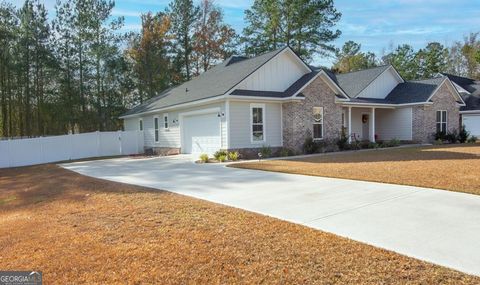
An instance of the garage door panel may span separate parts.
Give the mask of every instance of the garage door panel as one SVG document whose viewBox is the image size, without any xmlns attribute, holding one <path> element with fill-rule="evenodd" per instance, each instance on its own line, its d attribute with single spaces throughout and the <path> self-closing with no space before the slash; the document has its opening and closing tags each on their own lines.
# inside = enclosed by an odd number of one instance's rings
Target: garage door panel
<svg viewBox="0 0 480 285">
<path fill-rule="evenodd" d="M 203 153 L 212 154 L 221 148 L 221 140 L 220 119 L 215 112 L 210 114 L 207 114 L 185 117 L 183 126 L 184 130 L 184 148 L 183 153 L 191 153 L 196 154 Z"/>
<path fill-rule="evenodd" d="M 466 130 L 470 132 L 471 135 L 480 136 L 480 114 L 478 115 L 463 115 L 463 123 L 465 126 Z"/>
</svg>

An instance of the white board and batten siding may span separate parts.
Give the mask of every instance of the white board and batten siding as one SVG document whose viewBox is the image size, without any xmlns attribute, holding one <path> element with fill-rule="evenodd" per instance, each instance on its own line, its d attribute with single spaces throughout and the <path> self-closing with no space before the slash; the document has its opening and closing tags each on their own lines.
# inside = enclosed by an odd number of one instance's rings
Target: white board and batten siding
<svg viewBox="0 0 480 285">
<path fill-rule="evenodd" d="M 282 112 L 281 103 L 253 103 L 256 105 L 265 105 L 264 113 L 265 112 L 264 132 L 265 140 L 264 142 L 252 143 L 251 136 L 251 102 L 230 101 L 229 105 L 230 131 L 230 140 L 229 149 L 247 148 L 258 148 L 263 146 L 278 147 L 282 146 Z"/>
<path fill-rule="evenodd" d="M 401 80 L 395 73 L 394 68 L 389 68 L 375 79 L 375 80 L 362 91 L 356 97 L 365 98 L 369 98 L 384 99 L 400 82 L 401 84 Z"/>
<path fill-rule="evenodd" d="M 190 113 L 194 116 L 196 111 L 208 110 L 212 110 L 212 113 L 216 113 L 225 114 L 225 103 L 219 103 L 211 104 L 188 108 L 164 111 L 162 111 L 144 116 L 125 119 L 124 124 L 126 130 L 134 129 L 138 130 L 139 126 L 139 118 L 143 120 L 144 133 L 145 137 L 145 146 L 149 148 L 155 147 L 178 148 L 182 148 L 180 125 L 186 116 Z M 227 148 L 227 130 L 226 115 L 219 118 L 220 122 L 219 126 L 221 139 L 221 148 Z M 155 143 L 154 117 L 159 117 L 159 141 Z M 164 129 L 164 115 L 168 113 L 168 129 Z"/>
<path fill-rule="evenodd" d="M 376 132 L 379 140 L 389 140 L 394 139 L 403 140 L 407 141 L 412 140 L 412 108 L 408 108 L 388 109 L 375 109 L 376 117 Z"/>
<path fill-rule="evenodd" d="M 281 92 L 284 91 L 305 74 L 311 72 L 288 50 L 287 50 L 268 62 L 257 70 L 237 86 L 236 89 L 256 90 L 265 91 L 277 91 Z"/>
</svg>

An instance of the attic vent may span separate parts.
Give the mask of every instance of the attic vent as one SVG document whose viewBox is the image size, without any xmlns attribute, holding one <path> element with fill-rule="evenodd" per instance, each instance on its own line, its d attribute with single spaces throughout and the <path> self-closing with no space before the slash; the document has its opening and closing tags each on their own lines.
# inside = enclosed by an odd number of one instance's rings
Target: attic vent
<svg viewBox="0 0 480 285">
<path fill-rule="evenodd" d="M 242 56 L 231 56 L 226 65 L 227 66 L 237 63 L 246 59 L 248 59 L 248 57 Z"/>
</svg>

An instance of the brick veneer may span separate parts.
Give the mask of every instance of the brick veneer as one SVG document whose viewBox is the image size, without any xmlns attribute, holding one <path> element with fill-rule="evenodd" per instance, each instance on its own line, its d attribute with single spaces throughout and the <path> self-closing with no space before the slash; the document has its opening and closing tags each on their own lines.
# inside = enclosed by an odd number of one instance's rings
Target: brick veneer
<svg viewBox="0 0 480 285">
<path fill-rule="evenodd" d="M 335 104 L 335 92 L 327 85 L 320 75 L 301 92 L 306 98 L 300 102 L 291 102 L 282 104 L 283 120 L 283 138 L 284 146 L 292 149 L 296 151 L 301 151 L 305 139 L 313 134 L 313 107 L 324 107 L 324 140 L 331 140 L 337 139 L 341 136 L 342 116 L 342 108 L 339 104 Z"/>
<path fill-rule="evenodd" d="M 451 90 L 445 82 L 433 97 L 432 96 L 433 105 L 415 106 L 412 111 L 413 123 L 412 121 L 413 139 L 416 142 L 420 142 L 425 143 L 433 141 L 433 135 L 436 131 L 436 110 L 447 110 L 447 129 L 449 132 L 454 131 L 458 132 L 459 126 L 459 108 L 454 97 L 452 95 L 453 90 Z"/>
</svg>

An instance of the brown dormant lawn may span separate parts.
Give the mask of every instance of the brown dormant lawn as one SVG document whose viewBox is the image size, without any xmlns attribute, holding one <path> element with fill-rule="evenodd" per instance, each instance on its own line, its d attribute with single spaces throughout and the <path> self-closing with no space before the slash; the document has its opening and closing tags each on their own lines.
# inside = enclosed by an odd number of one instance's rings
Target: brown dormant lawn
<svg viewBox="0 0 480 285">
<path fill-rule="evenodd" d="M 270 160 L 258 162 L 250 162 L 230 165 L 234 167 L 318 176 L 350 179 L 408 185 L 441 189 L 476 194 L 480 194 L 480 144 L 465 145 L 436 146 L 407 148 L 383 149 L 376 150 L 331 154 L 288 160 Z"/>
<path fill-rule="evenodd" d="M 0 269 L 5 270 L 42 270 L 46 284 L 86 283 L 107 284 L 115 283 L 130 284 L 146 283 L 169 284 L 230 284 L 234 283 L 255 284 L 261 283 L 292 284 L 340 283 L 345 284 L 479 284 L 479 278 L 326 233 L 252 213 L 162 191 L 158 191 L 85 177 L 52 165 L 0 170 Z"/>
</svg>

